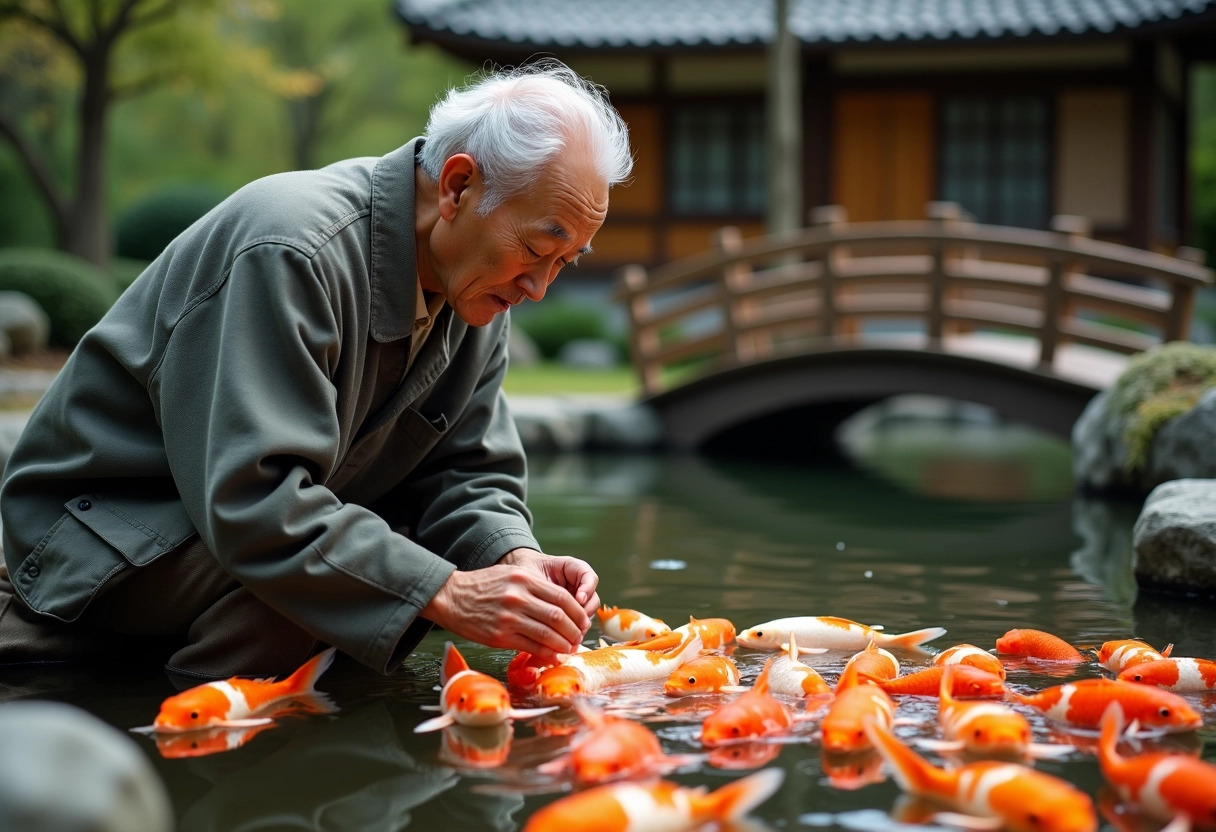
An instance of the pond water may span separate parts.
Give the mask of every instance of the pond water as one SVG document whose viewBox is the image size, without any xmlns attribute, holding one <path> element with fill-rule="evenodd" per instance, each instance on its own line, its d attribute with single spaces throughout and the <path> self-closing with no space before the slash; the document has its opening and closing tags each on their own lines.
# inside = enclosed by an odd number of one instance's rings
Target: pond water
<svg viewBox="0 0 1216 832">
<path fill-rule="evenodd" d="M 598 568 L 602 600 L 682 624 L 689 616 L 730 618 L 740 629 L 783 615 L 837 615 L 899 631 L 941 625 L 950 632 L 929 646 L 938 650 L 963 641 L 990 648 L 1011 627 L 1044 628 L 1079 646 L 1137 635 L 1160 648 L 1173 641 L 1178 655 L 1216 657 L 1216 611 L 1206 602 L 1138 596 L 1131 575 L 1130 531 L 1139 507 L 1074 497 L 1067 445 L 1014 427 L 976 420 L 899 422 L 879 418 L 845 437 L 857 461 L 809 468 L 684 456 L 567 456 L 531 459 L 531 501 L 539 537 L 550 552 L 581 556 Z M 433 702 L 445 633 L 432 633 L 397 675 L 384 679 L 342 659 L 320 681 L 341 709 L 335 716 L 292 717 L 222 754 L 165 759 L 150 739 L 136 736 L 170 791 L 181 830 L 517 830 L 536 809 L 562 795 L 534 769 L 562 749 L 561 718 L 516 724 L 504 767 L 480 770 L 455 754 L 457 736 L 412 733 Z M 826 758 L 819 746 L 813 721 L 782 743 L 739 748 L 733 756 L 692 763 L 670 777 L 683 784 L 717 787 L 757 767 L 780 766 L 788 775 L 780 790 L 752 814 L 755 829 L 894 829 L 900 792 L 872 757 Z M 149 722 L 162 698 L 174 692 L 165 676 L 25 671 L 2 680 L 9 698 L 30 696 L 72 702 L 123 729 Z M 667 752 L 698 754 L 697 718 L 644 684 L 627 692 L 662 709 L 639 718 L 657 731 Z M 1098 799 L 1104 786 L 1093 755 L 1079 752 L 1038 767 L 1062 776 Z M 901 699 L 899 734 L 930 736 L 935 723 L 934 699 Z M 1009 684 L 1025 691 L 1099 673 L 1094 664 L 1052 676 L 1023 667 L 1010 670 Z M 502 677 L 510 654 L 457 642 L 474 668 Z M 1167 742 L 1215 762 L 1212 727 Z M 734 655 L 748 683 L 769 654 L 739 648 Z M 833 680 L 848 655 L 828 654 L 805 659 Z M 895 651 L 908 670 L 931 662 L 931 654 Z M 1216 725 L 1216 700 L 1192 695 L 1210 725 Z M 1039 742 L 1052 739 L 1047 722 L 1031 717 Z"/>
</svg>

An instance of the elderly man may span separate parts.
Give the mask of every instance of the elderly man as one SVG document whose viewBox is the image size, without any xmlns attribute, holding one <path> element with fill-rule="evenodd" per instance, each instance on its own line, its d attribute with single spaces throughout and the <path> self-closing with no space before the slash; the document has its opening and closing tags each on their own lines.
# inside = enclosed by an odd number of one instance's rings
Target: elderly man
<svg viewBox="0 0 1216 832">
<path fill-rule="evenodd" d="M 8 464 L 0 498 L 9 582 L 0 582 L 0 662 L 78 657 L 103 645 L 157 644 L 172 670 L 201 677 L 286 672 L 327 643 L 382 673 L 394 670 L 434 623 L 475 642 L 550 656 L 575 650 L 598 603 L 596 574 L 581 560 L 542 554 L 525 505 L 525 462 L 500 386 L 507 366 L 508 308 L 525 300 L 540 301 L 561 268 L 586 253 L 606 214 L 609 187 L 628 178 L 632 163 L 626 127 L 600 90 L 555 61 L 489 76 L 449 94 L 433 108 L 425 136 L 379 159 L 353 159 L 316 171 L 272 175 L 240 190 L 176 239 L 82 341 L 36 409 Z"/>
</svg>

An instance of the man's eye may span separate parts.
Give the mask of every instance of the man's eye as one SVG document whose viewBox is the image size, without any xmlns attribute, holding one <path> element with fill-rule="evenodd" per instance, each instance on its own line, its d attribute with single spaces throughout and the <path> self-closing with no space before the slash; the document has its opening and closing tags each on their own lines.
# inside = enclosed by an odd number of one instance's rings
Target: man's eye
<svg viewBox="0 0 1216 832">
<path fill-rule="evenodd" d="M 538 259 L 542 256 L 539 254 L 529 246 L 525 244 L 525 249 L 530 256 L 535 259 Z"/>
</svg>

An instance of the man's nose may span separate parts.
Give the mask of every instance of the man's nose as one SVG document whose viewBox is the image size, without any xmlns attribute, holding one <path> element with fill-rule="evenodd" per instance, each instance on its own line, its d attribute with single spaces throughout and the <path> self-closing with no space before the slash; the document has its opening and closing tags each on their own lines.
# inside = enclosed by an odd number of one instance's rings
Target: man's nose
<svg viewBox="0 0 1216 832">
<path fill-rule="evenodd" d="M 545 278 L 534 273 L 523 273 L 517 280 L 517 284 L 530 301 L 537 302 L 542 300 L 547 290 L 548 282 Z"/>
</svg>

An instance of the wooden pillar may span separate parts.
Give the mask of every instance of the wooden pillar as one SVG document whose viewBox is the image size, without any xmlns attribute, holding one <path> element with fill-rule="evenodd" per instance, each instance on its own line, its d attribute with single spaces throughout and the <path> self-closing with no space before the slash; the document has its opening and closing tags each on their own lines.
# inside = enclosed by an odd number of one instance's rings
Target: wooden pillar
<svg viewBox="0 0 1216 832">
<path fill-rule="evenodd" d="M 838 289 L 837 280 L 840 265 L 849 257 L 848 247 L 833 245 L 829 245 L 825 250 L 822 262 L 820 318 L 820 335 L 825 338 L 832 338 L 843 333 L 838 323 L 836 314 Z M 809 213 L 810 225 L 823 228 L 832 233 L 839 233 L 847 228 L 847 211 L 843 206 L 837 205 L 818 206 Z M 847 329 L 856 328 L 847 325 Z"/>
<path fill-rule="evenodd" d="M 629 345 L 631 358 L 638 376 L 644 395 L 655 395 L 662 388 L 661 366 L 651 359 L 659 347 L 658 333 L 649 322 L 652 310 L 646 289 L 647 271 L 642 265 L 632 264 L 621 269 L 619 274 L 630 322 L 630 334 Z"/>
<path fill-rule="evenodd" d="M 769 49 L 768 88 L 768 198 L 767 230 L 770 234 L 801 228 L 803 208 L 802 181 L 802 104 L 800 48 L 798 40 L 788 27 L 790 0 L 775 0 L 775 35 Z"/>
</svg>

